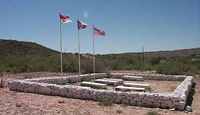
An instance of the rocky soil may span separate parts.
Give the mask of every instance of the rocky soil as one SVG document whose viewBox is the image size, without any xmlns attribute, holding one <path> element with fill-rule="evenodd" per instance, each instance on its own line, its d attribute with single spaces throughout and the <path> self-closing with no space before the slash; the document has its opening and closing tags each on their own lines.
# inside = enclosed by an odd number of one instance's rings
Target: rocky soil
<svg viewBox="0 0 200 115">
<path fill-rule="evenodd" d="M 193 101 L 192 106 L 193 112 L 189 112 L 189 113 L 181 111 L 176 111 L 164 109 L 152 108 L 148 108 L 132 106 L 121 105 L 115 104 L 108 106 L 104 106 L 98 102 L 75 99 L 65 98 L 54 96 L 49 96 L 41 95 L 37 94 L 25 93 L 10 91 L 6 88 L 0 88 L 0 115 L 145 115 L 150 111 L 156 111 L 158 114 L 163 115 L 200 115 L 200 79 L 195 79 L 196 86 L 195 89 L 195 93 L 193 97 Z M 168 87 L 167 84 L 166 87 Z"/>
</svg>

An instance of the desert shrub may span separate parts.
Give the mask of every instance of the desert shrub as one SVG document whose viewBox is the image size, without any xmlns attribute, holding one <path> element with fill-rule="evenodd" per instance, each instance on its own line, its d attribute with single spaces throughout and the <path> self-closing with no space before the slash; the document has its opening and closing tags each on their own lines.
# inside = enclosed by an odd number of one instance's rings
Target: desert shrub
<svg viewBox="0 0 200 115">
<path fill-rule="evenodd" d="M 116 110 L 117 115 L 118 114 L 122 114 L 120 113 L 124 112 L 120 109 Z"/>
<path fill-rule="evenodd" d="M 167 61 L 163 63 L 160 63 L 160 64 L 155 67 L 157 68 L 155 68 L 158 73 L 167 74 L 191 74 L 196 72 L 199 70 L 194 66 L 189 63 L 191 62 L 186 62 L 179 60 L 169 60 L 171 61 Z"/>
<path fill-rule="evenodd" d="M 181 73 L 180 69 L 173 63 L 161 63 L 163 64 L 159 64 L 156 68 L 156 70 L 158 73 L 167 74 L 176 74 Z"/>
<path fill-rule="evenodd" d="M 191 54 L 186 52 L 182 54 L 176 53 L 177 54 L 171 53 L 166 53 L 164 56 L 162 52 L 152 53 L 146 53 L 144 56 L 144 63 L 143 60 L 143 53 L 134 53 L 114 54 L 100 55 L 96 55 L 96 72 L 105 72 L 109 70 L 155 70 L 160 73 L 167 74 L 200 74 L 200 58 L 199 49 Z M 13 40 L 1 40 L 0 45 L 0 72 L 10 72 L 14 73 L 25 72 L 47 71 L 56 72 L 60 72 L 60 56 L 59 52 L 55 51 L 31 42 L 21 42 Z M 63 66 L 64 72 L 78 72 L 78 54 L 67 53 L 63 53 Z M 93 71 L 92 59 L 90 54 L 86 54 L 83 56 L 81 56 L 81 65 L 82 73 L 92 73 Z"/>
<path fill-rule="evenodd" d="M 93 73 L 93 63 L 92 59 L 88 60 L 82 60 L 81 66 L 82 72 L 83 73 Z M 95 64 L 95 71 L 96 73 L 101 72 L 107 72 L 108 70 L 108 69 L 101 60 L 96 59 Z"/>
<path fill-rule="evenodd" d="M 111 97 L 99 97 L 100 102 L 98 104 L 101 106 L 112 106 L 113 104 L 113 98 Z"/>
<path fill-rule="evenodd" d="M 155 54 L 150 55 L 148 54 L 145 55 L 144 63 L 143 64 L 143 59 L 141 54 L 110 54 L 106 55 L 99 55 L 99 59 L 100 57 L 103 61 L 104 60 L 105 65 L 113 70 L 155 70 L 160 73 L 165 74 L 199 74 L 200 72 L 200 56 L 193 55 L 189 56 L 184 56 L 182 57 L 177 55 L 173 56 L 170 56 L 170 54 L 162 56 L 158 54 L 153 55 Z"/>
<path fill-rule="evenodd" d="M 152 88 L 151 87 L 147 87 L 146 90 L 146 91 L 151 92 L 152 90 Z"/>
<path fill-rule="evenodd" d="M 150 62 L 152 65 L 156 65 L 160 63 L 161 59 L 161 57 L 154 57 L 156 58 L 152 58 L 151 57 Z"/>
<path fill-rule="evenodd" d="M 145 114 L 148 115 L 159 115 L 159 113 L 155 111 L 149 111 Z"/>
<path fill-rule="evenodd" d="M 70 62 L 67 64 L 63 64 L 63 71 L 66 72 L 77 72 L 78 70 L 78 64 L 72 63 L 74 62 Z"/>
</svg>

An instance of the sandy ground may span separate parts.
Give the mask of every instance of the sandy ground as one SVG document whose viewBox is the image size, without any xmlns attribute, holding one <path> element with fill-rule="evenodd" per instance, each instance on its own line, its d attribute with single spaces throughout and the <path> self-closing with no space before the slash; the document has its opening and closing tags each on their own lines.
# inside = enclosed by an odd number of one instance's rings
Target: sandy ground
<svg viewBox="0 0 200 115">
<path fill-rule="evenodd" d="M 137 81 L 136 83 L 145 83 L 150 85 L 152 91 L 150 92 L 173 92 L 176 88 L 181 82 L 177 81 L 163 81 L 149 80 L 144 80 L 146 81 L 142 82 Z"/>
<path fill-rule="evenodd" d="M 150 80 L 147 80 L 143 81 L 129 81 L 127 82 L 134 83 L 139 83 L 144 84 L 142 83 L 149 84 L 151 88 L 151 92 L 157 93 L 158 92 L 173 92 L 176 88 L 181 82 L 179 81 L 162 81 Z M 113 90 L 114 90 L 115 86 L 109 86 L 111 85 L 107 86 L 108 89 Z M 82 83 L 80 82 L 76 82 L 78 83 L 74 83 L 73 85 L 79 85 Z"/>
<path fill-rule="evenodd" d="M 189 113 L 178 111 L 173 111 L 165 109 L 152 108 L 148 108 L 132 106 L 128 106 L 124 105 L 114 104 L 111 106 L 103 106 L 99 105 L 99 102 L 74 99 L 60 97 L 54 96 L 49 96 L 41 95 L 37 94 L 25 93 L 10 91 L 6 88 L 0 88 L 0 115 L 145 115 L 150 111 L 154 111 L 158 112 L 159 115 L 200 115 L 200 79 L 196 79 L 195 82 L 196 82 L 195 93 L 192 105 L 193 110 L 194 111 Z"/>
</svg>

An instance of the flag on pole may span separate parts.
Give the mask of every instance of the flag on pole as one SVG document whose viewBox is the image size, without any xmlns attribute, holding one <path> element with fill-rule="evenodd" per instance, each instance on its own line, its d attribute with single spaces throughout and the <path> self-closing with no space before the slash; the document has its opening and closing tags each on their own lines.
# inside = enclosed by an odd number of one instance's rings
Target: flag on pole
<svg viewBox="0 0 200 115">
<path fill-rule="evenodd" d="M 95 27 L 93 27 L 94 33 L 94 35 L 101 36 L 105 36 L 105 31 L 99 29 Z"/>
<path fill-rule="evenodd" d="M 85 23 L 79 20 L 77 20 L 77 24 L 78 30 L 85 29 L 88 25 Z"/>
<path fill-rule="evenodd" d="M 63 54 L 62 49 L 63 51 L 62 44 L 62 24 L 63 24 L 67 23 L 72 22 L 69 16 L 61 15 L 63 14 L 59 13 L 59 18 L 60 32 L 60 65 L 61 73 L 63 73 Z"/>
<path fill-rule="evenodd" d="M 80 53 L 80 41 L 79 34 L 79 30 L 84 29 L 87 27 L 87 24 L 79 20 L 77 20 L 78 36 L 77 34 L 78 38 L 78 48 L 79 56 L 78 54 L 79 66 L 79 77 L 81 73 L 81 66 Z"/>
<path fill-rule="evenodd" d="M 63 24 L 67 23 L 72 22 L 72 21 L 69 16 L 62 15 L 61 12 L 59 15 L 60 19 Z"/>
<path fill-rule="evenodd" d="M 103 30 L 99 29 L 94 26 L 93 27 L 93 72 L 95 77 L 96 68 L 95 70 L 95 36 L 105 36 L 105 32 Z"/>
</svg>

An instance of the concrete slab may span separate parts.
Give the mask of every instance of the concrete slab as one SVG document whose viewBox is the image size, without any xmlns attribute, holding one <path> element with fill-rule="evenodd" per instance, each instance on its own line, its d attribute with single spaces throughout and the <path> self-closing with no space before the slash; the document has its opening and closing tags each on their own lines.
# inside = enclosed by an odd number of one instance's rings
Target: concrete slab
<svg viewBox="0 0 200 115">
<path fill-rule="evenodd" d="M 91 82 L 87 82 L 83 81 L 82 83 L 81 81 L 81 86 L 85 86 L 93 88 L 102 89 L 106 89 L 106 87 L 107 89 L 106 84 L 99 83 Z"/>
<path fill-rule="evenodd" d="M 116 89 L 114 90 L 121 91 L 138 91 L 145 92 L 145 88 L 132 87 L 122 86 L 118 86 L 114 88 Z"/>
<path fill-rule="evenodd" d="M 122 77 L 123 80 L 134 81 L 144 81 L 144 78 L 141 76 L 132 76 L 126 75 Z"/>
<path fill-rule="evenodd" d="M 117 86 L 118 85 L 123 84 L 123 80 L 121 79 L 113 79 L 109 78 L 105 78 L 103 79 L 96 79 L 95 82 L 99 83 L 103 83 L 104 84 Z"/>
</svg>

